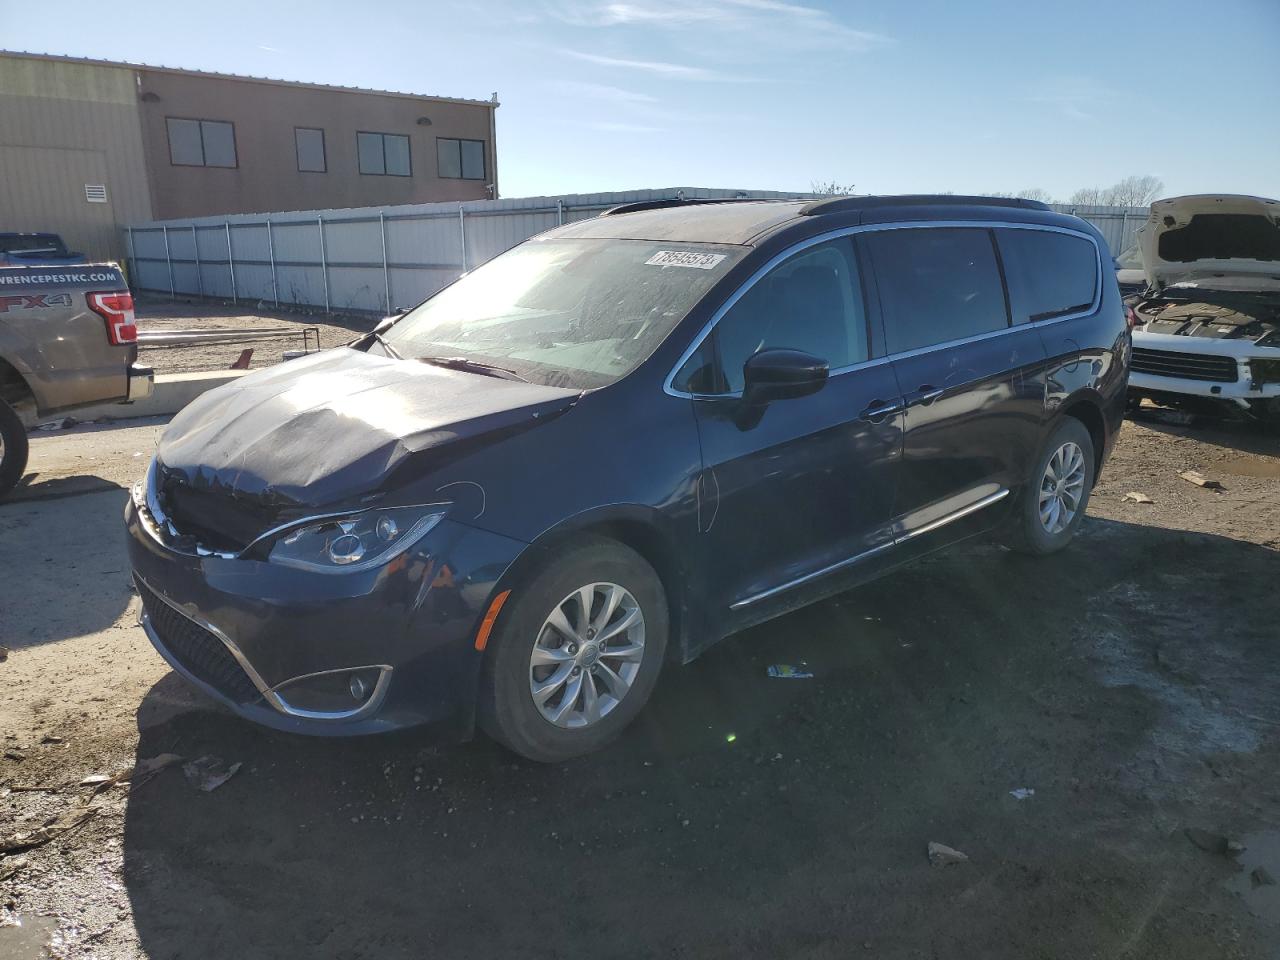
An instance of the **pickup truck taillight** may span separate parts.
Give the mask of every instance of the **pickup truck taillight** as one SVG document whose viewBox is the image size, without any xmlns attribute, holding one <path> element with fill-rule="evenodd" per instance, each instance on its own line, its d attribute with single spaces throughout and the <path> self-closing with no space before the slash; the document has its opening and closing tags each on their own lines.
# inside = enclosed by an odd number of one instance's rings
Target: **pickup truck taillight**
<svg viewBox="0 0 1280 960">
<path fill-rule="evenodd" d="M 86 297 L 90 309 L 104 318 L 109 342 L 113 345 L 123 345 L 137 343 L 137 337 L 133 300 L 130 293 L 112 292 L 108 293 L 88 293 Z"/>
</svg>

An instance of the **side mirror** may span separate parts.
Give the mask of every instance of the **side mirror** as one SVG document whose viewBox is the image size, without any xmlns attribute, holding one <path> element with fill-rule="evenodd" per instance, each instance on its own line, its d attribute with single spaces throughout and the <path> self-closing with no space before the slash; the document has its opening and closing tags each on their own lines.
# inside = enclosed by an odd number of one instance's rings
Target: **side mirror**
<svg viewBox="0 0 1280 960">
<path fill-rule="evenodd" d="M 808 396 L 820 390 L 828 379 L 829 365 L 827 361 L 802 351 L 782 348 L 770 348 L 761 350 L 749 358 L 744 365 L 744 387 L 742 401 L 742 421 L 752 424 L 758 420 L 765 406 L 775 401 Z"/>
</svg>

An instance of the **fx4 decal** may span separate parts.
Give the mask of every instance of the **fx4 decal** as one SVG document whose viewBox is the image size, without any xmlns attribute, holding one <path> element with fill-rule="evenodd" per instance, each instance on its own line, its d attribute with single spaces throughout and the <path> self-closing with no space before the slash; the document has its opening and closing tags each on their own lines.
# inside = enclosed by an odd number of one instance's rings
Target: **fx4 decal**
<svg viewBox="0 0 1280 960">
<path fill-rule="evenodd" d="M 26 309 L 52 307 L 69 307 L 73 305 L 72 294 L 62 293 L 46 294 L 0 296 L 0 313 L 5 313 L 13 309 Z"/>
</svg>

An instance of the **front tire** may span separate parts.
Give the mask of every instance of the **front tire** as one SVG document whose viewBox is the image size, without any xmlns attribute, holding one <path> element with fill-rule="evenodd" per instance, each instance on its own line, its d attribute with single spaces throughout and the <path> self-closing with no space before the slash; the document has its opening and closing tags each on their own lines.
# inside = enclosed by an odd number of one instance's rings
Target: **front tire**
<svg viewBox="0 0 1280 960">
<path fill-rule="evenodd" d="M 1072 540 L 1085 515 L 1095 476 L 1095 453 L 1091 435 L 1081 422 L 1068 417 L 1060 423 L 1044 446 L 1027 486 L 1022 493 L 1006 542 L 1012 550 L 1030 555 L 1043 556 L 1062 550 Z"/>
<path fill-rule="evenodd" d="M 478 716 L 481 729 L 519 755 L 539 762 L 556 762 L 597 750 L 620 734 L 646 703 L 656 683 L 665 654 L 670 619 L 665 592 L 656 572 L 638 553 L 615 541 L 593 536 L 547 552 L 537 569 L 515 585 L 489 640 L 479 693 Z"/>
<path fill-rule="evenodd" d="M 29 453 L 27 432 L 18 415 L 10 405 L 0 399 L 0 497 L 5 496 L 15 487 L 23 475 L 27 465 Z"/>
</svg>

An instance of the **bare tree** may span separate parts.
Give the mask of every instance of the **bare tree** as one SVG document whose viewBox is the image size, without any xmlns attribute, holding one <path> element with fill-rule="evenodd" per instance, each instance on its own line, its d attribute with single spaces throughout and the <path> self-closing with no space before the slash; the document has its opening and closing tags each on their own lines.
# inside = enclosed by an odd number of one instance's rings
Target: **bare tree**
<svg viewBox="0 0 1280 960">
<path fill-rule="evenodd" d="M 1096 187 L 1083 188 L 1076 191 L 1069 197 L 1068 203 L 1074 205 L 1105 205 L 1110 201 L 1106 200 L 1109 191 L 1105 188 Z"/>
<path fill-rule="evenodd" d="M 1095 187 L 1081 189 L 1072 194 L 1068 203 L 1079 205 L 1148 206 L 1160 194 L 1164 187 L 1163 181 L 1153 175 L 1132 175 L 1107 188 Z"/>
<path fill-rule="evenodd" d="M 855 184 L 844 184 L 834 180 L 828 181 L 811 181 L 811 192 L 818 196 L 850 196 L 854 194 Z"/>
<path fill-rule="evenodd" d="M 1032 187 L 1013 192 L 1000 191 L 978 194 L 978 196 L 997 198 L 1018 198 L 1050 203 L 1054 202 L 1050 193 L 1042 188 Z"/>
<path fill-rule="evenodd" d="M 1107 203 L 1119 206 L 1148 206 L 1157 198 L 1164 188 L 1163 180 L 1153 175 L 1133 175 L 1123 179 L 1109 189 Z"/>
</svg>

